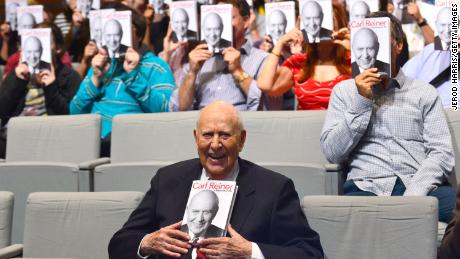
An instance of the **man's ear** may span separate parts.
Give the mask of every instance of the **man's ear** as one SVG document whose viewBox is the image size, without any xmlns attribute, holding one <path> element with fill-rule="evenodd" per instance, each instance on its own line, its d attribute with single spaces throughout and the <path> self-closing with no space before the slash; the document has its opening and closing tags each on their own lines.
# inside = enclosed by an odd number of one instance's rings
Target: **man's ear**
<svg viewBox="0 0 460 259">
<path fill-rule="evenodd" d="M 194 129 L 193 133 L 195 140 L 196 144 L 198 144 L 198 140 L 197 131 L 198 130 Z"/>
<path fill-rule="evenodd" d="M 247 130 L 243 129 L 240 134 L 240 138 L 239 151 L 240 152 L 242 151 L 245 143 L 246 137 L 246 131 Z"/>
</svg>

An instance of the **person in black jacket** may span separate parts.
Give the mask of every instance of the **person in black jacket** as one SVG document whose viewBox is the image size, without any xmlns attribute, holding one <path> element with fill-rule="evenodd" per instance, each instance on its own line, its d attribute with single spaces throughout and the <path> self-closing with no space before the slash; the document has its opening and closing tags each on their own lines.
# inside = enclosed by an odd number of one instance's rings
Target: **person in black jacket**
<svg viewBox="0 0 460 259">
<path fill-rule="evenodd" d="M 45 22 L 36 26 L 36 28 L 51 28 L 52 40 L 52 64 L 49 70 L 44 70 L 35 75 L 31 75 L 27 64 L 19 63 L 14 72 L 8 75 L 0 87 L 0 117 L 2 125 L 0 136 L 0 158 L 5 158 L 6 136 L 6 125 L 11 117 L 20 116 L 64 115 L 69 113 L 69 103 L 76 92 L 81 81 L 80 76 L 73 69 L 62 64 L 60 56 L 64 53 L 64 40 L 60 30 L 56 25 Z"/>
</svg>

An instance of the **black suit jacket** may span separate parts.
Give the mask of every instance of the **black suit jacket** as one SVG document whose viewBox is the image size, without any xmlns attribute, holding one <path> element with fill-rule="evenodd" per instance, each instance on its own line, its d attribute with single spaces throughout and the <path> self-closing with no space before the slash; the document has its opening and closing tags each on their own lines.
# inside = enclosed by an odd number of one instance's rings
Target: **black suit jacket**
<svg viewBox="0 0 460 259">
<path fill-rule="evenodd" d="M 38 66 L 37 66 L 39 71 L 42 72 L 40 71 L 46 70 L 50 70 L 51 68 L 51 64 L 42 60 L 40 60 Z M 27 62 L 23 62 L 24 64 L 28 64 Z"/>
<path fill-rule="evenodd" d="M 120 44 L 120 45 L 117 51 L 118 54 L 124 54 L 128 51 L 127 50 L 129 47 L 123 44 Z M 106 45 L 104 45 L 103 48 L 105 48 L 108 52 L 108 49 Z"/>
<path fill-rule="evenodd" d="M 377 59 L 373 67 L 378 69 L 379 72 L 386 72 L 389 76 L 391 69 L 390 64 L 383 62 Z M 356 61 L 352 63 L 352 77 L 354 77 L 361 73 L 360 72 L 358 64 L 357 65 Z"/>
<path fill-rule="evenodd" d="M 436 36 L 434 39 L 434 48 L 435 50 L 444 51 L 448 51 L 449 50 L 444 50 L 443 47 L 442 42 L 441 44 L 441 40 L 439 36 Z"/>
<path fill-rule="evenodd" d="M 328 41 L 332 39 L 332 31 L 328 29 L 321 27 L 319 33 L 320 41 Z M 308 35 L 305 29 L 302 29 L 302 33 L 304 38 L 304 41 L 310 43 L 310 41 L 308 37 Z"/>
<path fill-rule="evenodd" d="M 189 30 L 187 30 L 186 35 L 188 41 L 195 40 L 197 40 L 197 32 Z M 178 40 L 177 36 L 175 32 L 173 32 L 172 35 L 172 40 L 174 43 L 178 42 Z"/>
<path fill-rule="evenodd" d="M 214 48 L 214 53 L 221 53 L 224 49 L 232 46 L 232 43 L 229 41 L 222 38 L 221 38 L 218 43 L 215 49 Z"/>
<path fill-rule="evenodd" d="M 224 230 L 216 226 L 211 224 L 207 229 L 205 235 L 204 233 L 203 238 L 216 237 L 222 237 L 224 233 Z M 189 225 L 185 224 L 181 226 L 181 231 L 188 233 L 189 231 L 188 226 Z"/>
<path fill-rule="evenodd" d="M 236 181 L 239 187 L 230 222 L 236 231 L 248 240 L 257 243 L 266 259 L 277 258 L 283 259 L 288 258 L 302 259 L 313 258 L 323 258 L 323 253 L 318 234 L 310 228 L 306 219 L 300 207 L 300 203 L 292 181 L 286 177 L 263 168 L 245 160 L 239 159 L 240 172 Z M 128 220 L 120 230 L 114 234 L 109 245 L 109 255 L 111 259 L 126 259 L 136 258 L 137 252 L 140 242 L 145 235 L 181 220 L 185 210 L 192 182 L 200 178 L 202 171 L 202 167 L 198 159 L 192 159 L 161 168 L 151 181 L 151 187 L 138 207 L 130 216 Z M 149 258 L 169 258 L 164 256 L 152 256 Z M 187 254 L 181 258 L 188 258 Z"/>
</svg>

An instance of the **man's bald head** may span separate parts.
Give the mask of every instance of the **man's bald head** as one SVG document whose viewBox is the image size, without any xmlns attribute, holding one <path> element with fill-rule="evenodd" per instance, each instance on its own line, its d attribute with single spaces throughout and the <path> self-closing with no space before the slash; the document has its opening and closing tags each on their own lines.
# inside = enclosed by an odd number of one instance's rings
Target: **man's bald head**
<svg viewBox="0 0 460 259">
<path fill-rule="evenodd" d="M 451 11 L 450 7 L 445 7 L 438 11 L 436 22 L 436 26 L 439 38 L 444 42 L 448 44 L 452 43 L 451 42 L 451 22 L 452 24 L 451 16 Z"/>
<path fill-rule="evenodd" d="M 188 29 L 189 19 L 187 12 L 182 8 L 178 8 L 177 10 L 176 8 L 172 14 L 172 27 L 175 33 L 181 37 L 185 37 Z"/>
<path fill-rule="evenodd" d="M 353 37 L 352 45 L 352 49 L 355 56 L 355 60 L 360 68 L 364 69 L 368 69 L 374 66 L 376 61 L 379 48 L 378 36 L 374 31 L 368 28 L 363 28 L 357 31 Z"/>
<path fill-rule="evenodd" d="M 275 10 L 269 15 L 268 20 L 269 34 L 271 35 L 274 40 L 276 40 L 286 33 L 285 32 L 287 24 L 287 19 L 285 15 L 282 11 L 278 10 Z"/>
<path fill-rule="evenodd" d="M 321 28 L 322 23 L 323 19 L 323 11 L 321 5 L 315 1 L 308 1 L 302 6 L 301 17 L 304 28 L 310 35 L 317 36 Z"/>
<path fill-rule="evenodd" d="M 189 204 L 187 207 L 187 225 L 190 232 L 192 232 L 195 237 L 204 237 L 206 231 L 211 224 L 213 219 L 216 215 L 219 208 L 219 200 L 217 194 L 210 190 L 202 190 L 194 195 L 191 199 Z"/>
<path fill-rule="evenodd" d="M 199 115 L 197 122 L 197 130 L 199 125 L 202 120 L 206 120 L 209 117 L 214 117 L 212 116 L 221 117 L 227 117 L 231 120 L 233 125 L 235 126 L 239 133 L 244 129 L 243 123 L 240 116 L 240 112 L 232 105 L 227 102 L 223 101 L 216 101 L 209 104 L 200 110 Z"/>
<path fill-rule="evenodd" d="M 119 21 L 115 20 L 116 19 L 111 19 L 106 22 L 104 26 L 103 33 L 105 44 L 109 50 L 113 51 L 117 51 L 121 44 L 121 41 L 123 33 L 122 27 Z"/>
<path fill-rule="evenodd" d="M 33 14 L 26 12 L 27 13 L 23 13 L 19 20 L 19 27 L 21 30 L 24 29 L 32 29 L 37 23 L 35 18 Z"/>
<path fill-rule="evenodd" d="M 351 9 L 351 20 L 355 20 L 364 19 L 370 12 L 370 8 L 368 4 L 363 1 L 358 1 L 354 3 Z"/>
<path fill-rule="evenodd" d="M 26 62 L 30 67 L 34 68 L 38 68 L 38 67 L 41 57 L 43 49 L 41 41 L 36 37 L 34 36 L 29 36 L 24 42 L 24 46 L 22 46 L 22 50 L 24 53 L 24 58 Z"/>
<path fill-rule="evenodd" d="M 204 34 L 204 37 L 208 45 L 211 45 L 212 47 L 216 47 L 221 39 L 221 35 L 223 31 L 223 23 L 222 19 L 217 13 L 211 12 L 204 18 L 202 26 L 202 30 Z"/>
</svg>

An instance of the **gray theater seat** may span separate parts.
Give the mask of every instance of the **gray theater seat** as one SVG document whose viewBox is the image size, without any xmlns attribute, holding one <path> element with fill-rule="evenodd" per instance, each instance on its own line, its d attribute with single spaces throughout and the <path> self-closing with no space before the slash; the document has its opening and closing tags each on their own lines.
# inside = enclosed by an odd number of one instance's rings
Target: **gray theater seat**
<svg viewBox="0 0 460 259">
<path fill-rule="evenodd" d="M 84 259 L 108 259 L 107 249 L 110 238 L 126 221 L 131 212 L 137 207 L 143 197 L 143 193 L 137 192 L 54 192 L 45 192 L 43 193 L 31 193 L 27 201 L 23 245 L 17 245 L 0 250 L 0 258 L 7 256 L 16 256 L 22 254 L 24 258 L 61 258 Z"/>
<path fill-rule="evenodd" d="M 6 191 L 0 191 L 0 248 L 2 248 L 11 245 L 11 236 L 12 224 L 13 214 L 14 194 Z"/>
<path fill-rule="evenodd" d="M 100 145 L 100 115 L 76 115 L 73 116 L 14 117 L 10 120 L 8 126 L 6 159 L 4 163 L 0 163 L 0 189 L 13 192 L 16 197 L 13 224 L 13 243 L 22 243 L 25 202 L 29 193 L 37 191 L 89 191 L 90 172 L 82 169 L 80 163 L 98 158 Z"/>
<path fill-rule="evenodd" d="M 436 259 L 436 245 L 438 210 L 438 203 L 435 197 L 362 197 L 340 196 L 304 196 L 302 206 L 311 227 L 319 233 L 326 258 L 331 259 L 345 259 L 368 258 L 377 259 L 400 258 Z"/>
</svg>

